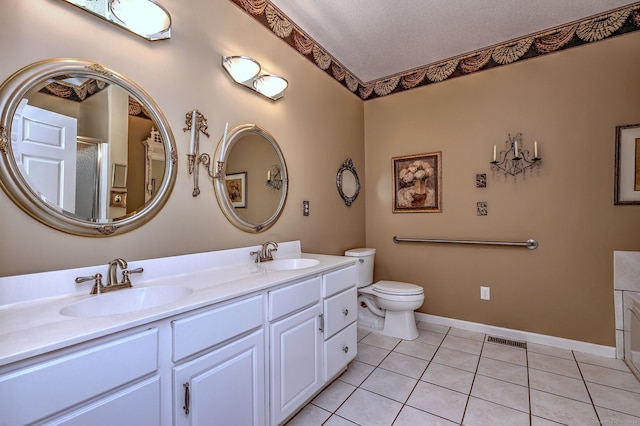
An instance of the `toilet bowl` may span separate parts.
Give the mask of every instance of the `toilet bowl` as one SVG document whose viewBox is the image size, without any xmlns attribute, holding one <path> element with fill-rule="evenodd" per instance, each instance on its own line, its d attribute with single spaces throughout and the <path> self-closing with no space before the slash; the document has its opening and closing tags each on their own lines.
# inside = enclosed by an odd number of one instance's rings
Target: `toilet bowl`
<svg viewBox="0 0 640 426">
<path fill-rule="evenodd" d="M 344 255 L 359 258 L 356 264 L 359 308 L 358 313 L 358 327 L 389 336 L 413 341 L 419 335 L 416 324 L 414 310 L 420 308 L 424 301 L 424 292 L 423 288 L 414 284 L 396 281 L 380 281 L 373 284 L 373 266 L 375 249 L 369 248 L 360 248 L 346 251 Z"/>
</svg>

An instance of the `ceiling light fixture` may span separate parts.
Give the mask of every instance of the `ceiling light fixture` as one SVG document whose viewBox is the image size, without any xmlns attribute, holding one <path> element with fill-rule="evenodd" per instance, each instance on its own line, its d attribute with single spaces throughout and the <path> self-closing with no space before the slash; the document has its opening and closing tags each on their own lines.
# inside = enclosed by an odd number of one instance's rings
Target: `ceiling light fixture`
<svg viewBox="0 0 640 426">
<path fill-rule="evenodd" d="M 284 96 L 284 92 L 288 86 L 287 80 L 280 76 L 261 72 L 261 66 L 257 61 L 249 57 L 243 56 L 223 56 L 221 63 L 222 67 L 235 82 L 241 85 L 259 93 L 264 96 L 273 100 L 277 100 Z"/>
<path fill-rule="evenodd" d="M 168 11 L 154 0 L 64 0 L 67 2 L 76 6 L 113 24 L 151 41 L 171 38 L 171 17 Z"/>
</svg>

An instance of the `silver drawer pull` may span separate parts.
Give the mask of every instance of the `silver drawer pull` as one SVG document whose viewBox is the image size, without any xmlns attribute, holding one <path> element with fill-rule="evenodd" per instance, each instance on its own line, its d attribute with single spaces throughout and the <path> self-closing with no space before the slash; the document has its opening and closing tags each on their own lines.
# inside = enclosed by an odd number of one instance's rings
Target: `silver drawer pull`
<svg viewBox="0 0 640 426">
<path fill-rule="evenodd" d="M 349 313 L 349 310 L 345 308 L 345 309 L 342 310 L 342 312 L 346 317 Z"/>
<path fill-rule="evenodd" d="M 342 349 L 345 354 L 348 353 L 349 349 L 349 347 L 347 346 L 343 346 L 343 348 Z"/>
<path fill-rule="evenodd" d="M 183 408 L 185 412 L 186 415 L 188 415 L 190 411 L 190 395 L 189 384 L 188 382 L 183 384 L 184 390 L 185 388 L 184 399 L 184 404 Z"/>
</svg>

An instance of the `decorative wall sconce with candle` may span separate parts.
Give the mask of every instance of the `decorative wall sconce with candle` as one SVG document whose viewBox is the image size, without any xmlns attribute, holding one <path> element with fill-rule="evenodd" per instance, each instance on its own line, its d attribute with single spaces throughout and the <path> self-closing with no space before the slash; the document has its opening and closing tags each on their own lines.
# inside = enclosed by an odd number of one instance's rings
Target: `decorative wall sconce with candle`
<svg viewBox="0 0 640 426">
<path fill-rule="evenodd" d="M 208 132 L 208 126 L 206 117 L 197 110 L 186 113 L 186 126 L 182 131 L 190 131 L 190 140 L 189 151 L 187 155 L 188 161 L 188 170 L 189 174 L 193 174 L 194 182 L 194 186 L 192 196 L 195 197 L 200 194 L 199 183 L 199 165 L 201 164 L 206 168 L 208 175 L 212 178 L 224 179 L 224 162 L 217 162 L 215 174 L 211 168 L 211 157 L 209 153 L 199 153 L 199 133 L 201 132 L 208 137 L 210 136 Z M 226 123 L 224 137 L 223 146 L 225 145 L 228 131 L 228 123 Z"/>
<path fill-rule="evenodd" d="M 536 164 L 540 165 L 541 158 L 539 157 L 537 141 L 534 141 L 534 153 L 532 158 L 529 150 L 525 149 L 522 140 L 522 133 L 518 132 L 513 138 L 509 133 L 506 143 L 506 149 L 498 153 L 496 144 L 493 148 L 493 159 L 491 162 L 492 168 L 503 171 L 507 175 L 516 176 L 531 168 Z"/>
<path fill-rule="evenodd" d="M 260 64 L 252 58 L 244 56 L 223 56 L 221 62 L 223 68 L 235 82 L 260 94 L 273 100 L 277 100 L 284 96 L 284 92 L 288 85 L 287 80 L 277 75 L 262 72 Z"/>
<path fill-rule="evenodd" d="M 168 11 L 154 0 L 63 0 L 76 6 L 113 24 L 151 41 L 166 39 L 171 38 L 171 17 Z"/>
<path fill-rule="evenodd" d="M 278 190 L 282 189 L 282 181 L 283 183 L 280 166 L 274 165 L 267 171 L 267 177 L 266 186 L 271 189 Z"/>
</svg>

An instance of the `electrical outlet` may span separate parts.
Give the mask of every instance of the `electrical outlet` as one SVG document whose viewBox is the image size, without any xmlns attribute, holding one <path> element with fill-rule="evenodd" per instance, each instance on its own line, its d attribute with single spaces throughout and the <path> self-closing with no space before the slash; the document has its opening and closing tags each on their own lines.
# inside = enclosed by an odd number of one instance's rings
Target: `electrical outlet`
<svg viewBox="0 0 640 426">
<path fill-rule="evenodd" d="M 310 212 L 310 206 L 309 201 L 305 201 L 307 200 L 303 201 L 303 216 L 309 216 Z"/>
<path fill-rule="evenodd" d="M 490 287 L 486 287 L 482 286 L 480 288 L 480 298 L 483 300 L 490 300 Z"/>
</svg>

